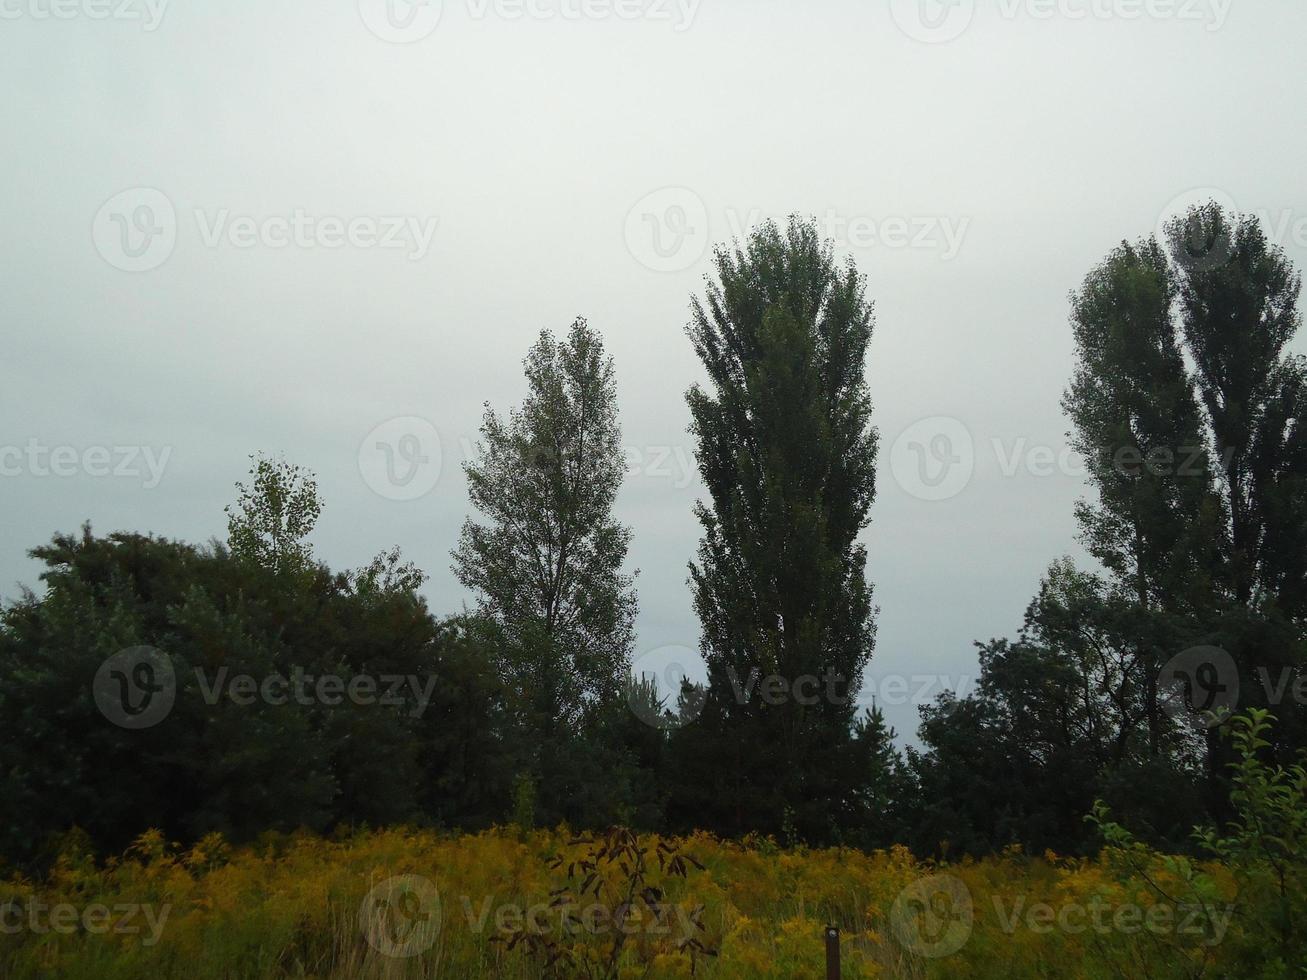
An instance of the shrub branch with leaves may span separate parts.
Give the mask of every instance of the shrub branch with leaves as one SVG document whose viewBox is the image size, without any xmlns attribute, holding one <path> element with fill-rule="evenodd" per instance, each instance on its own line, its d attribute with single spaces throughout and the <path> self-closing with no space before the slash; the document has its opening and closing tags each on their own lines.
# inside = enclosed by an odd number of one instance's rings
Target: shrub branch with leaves
<svg viewBox="0 0 1307 980">
<path fill-rule="evenodd" d="M 1263 757 L 1272 745 L 1269 737 L 1275 718 L 1266 709 L 1250 709 L 1229 719 L 1220 729 L 1233 745 L 1231 804 L 1235 814 L 1223 831 L 1213 826 L 1195 828 L 1194 839 L 1235 883 L 1236 914 L 1240 929 L 1234 940 L 1238 947 L 1221 958 L 1223 963 L 1237 962 L 1244 976 L 1273 977 L 1304 975 L 1302 964 L 1307 963 L 1307 940 L 1299 929 L 1307 909 L 1307 769 L 1301 762 L 1287 767 L 1266 762 Z M 1223 898 L 1213 875 L 1185 857 L 1161 855 L 1136 839 L 1130 831 L 1111 820 L 1107 806 L 1099 801 L 1087 819 L 1098 826 L 1108 844 L 1108 854 L 1125 873 L 1141 880 L 1163 901 L 1179 907 L 1198 907 L 1213 926 L 1212 911 Z M 1185 975 L 1203 976 L 1202 970 Z"/>
<path fill-rule="evenodd" d="M 589 980 L 616 980 L 623 965 L 633 962 L 649 973 L 655 959 L 670 952 L 689 958 L 691 976 L 695 975 L 700 958 L 718 956 L 718 948 L 709 944 L 703 920 L 704 906 L 671 903 L 666 891 L 673 878 L 687 879 L 690 865 L 703 872 L 704 867 L 677 842 L 658 838 L 652 845 L 627 827 L 613 826 L 600 835 L 578 835 L 567 842 L 575 854 L 552 856 L 546 864 L 551 871 L 564 871 L 568 883 L 551 892 L 550 908 L 558 910 L 565 925 L 558 936 L 526 926 L 499 940 L 510 950 L 519 948 L 542 963 L 544 977 L 580 977 Z M 608 912 L 603 928 L 590 928 L 596 907 Z M 579 921 L 568 913 L 583 910 Z"/>
</svg>

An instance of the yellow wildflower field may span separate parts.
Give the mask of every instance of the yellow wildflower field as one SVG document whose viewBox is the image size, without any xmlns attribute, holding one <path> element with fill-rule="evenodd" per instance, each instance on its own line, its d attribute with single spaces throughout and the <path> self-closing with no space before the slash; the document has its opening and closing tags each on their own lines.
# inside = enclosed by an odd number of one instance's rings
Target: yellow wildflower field
<svg viewBox="0 0 1307 980">
<path fill-rule="evenodd" d="M 311 835 L 271 836 L 235 849 L 214 835 L 183 851 L 153 833 L 143 835 L 123 857 L 101 865 L 70 848 L 40 884 L 12 876 L 0 885 L 0 976 L 94 978 L 335 978 L 740 977 L 826 977 L 826 928 L 838 927 L 842 977 L 1081 977 L 1221 975 L 1220 963 L 1237 951 L 1240 934 L 1232 887 L 1214 871 L 1212 901 L 1201 907 L 1168 897 L 1184 868 L 1164 861 L 1143 878 L 1124 874 L 1111 861 L 1028 856 L 1016 851 L 985 860 L 940 864 L 920 862 L 904 849 L 870 853 L 846 849 L 782 849 L 770 840 L 721 841 L 705 834 L 676 839 L 640 836 L 634 850 L 586 864 L 604 845 L 603 837 L 577 840 L 565 829 L 524 833 L 508 827 L 465 836 L 422 830 L 387 830 L 326 839 Z M 644 868 L 634 886 L 633 855 Z M 679 855 L 684 876 L 671 869 Z"/>
</svg>

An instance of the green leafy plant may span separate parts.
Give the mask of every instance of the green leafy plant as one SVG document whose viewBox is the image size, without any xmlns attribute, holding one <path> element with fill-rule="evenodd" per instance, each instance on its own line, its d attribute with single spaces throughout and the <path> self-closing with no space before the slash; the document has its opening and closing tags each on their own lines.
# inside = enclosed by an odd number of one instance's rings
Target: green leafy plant
<svg viewBox="0 0 1307 980">
<path fill-rule="evenodd" d="M 705 868 L 675 842 L 659 839 L 652 846 L 627 827 L 613 826 L 600 835 L 580 835 L 567 842 L 574 856 L 555 855 L 546 862 L 550 871 L 564 871 L 567 883 L 551 893 L 550 907 L 561 911 L 560 920 L 567 924 L 556 934 L 524 926 L 505 937 L 496 937 L 508 950 L 519 949 L 540 962 L 546 978 L 578 977 L 587 980 L 616 980 L 625 957 L 648 969 L 657 956 L 673 953 L 689 957 L 691 975 L 695 975 L 701 957 L 717 957 L 719 949 L 708 944 L 703 905 L 677 905 L 667 899 L 667 885 L 675 878 L 687 879 L 690 865 L 701 871 Z M 603 928 L 593 928 L 596 908 L 605 911 Z M 577 919 L 568 914 L 573 910 L 581 913 Z"/>
<path fill-rule="evenodd" d="M 1275 717 L 1265 709 L 1252 709 L 1233 718 L 1222 732 L 1231 738 L 1237 757 L 1230 765 L 1233 774 L 1230 798 L 1236 812 L 1223 834 L 1213 827 L 1200 828 L 1194 835 L 1202 847 L 1230 867 L 1239 883 L 1241 895 L 1257 912 L 1249 918 L 1249 930 L 1261 937 L 1258 945 L 1278 951 L 1278 958 L 1283 964 L 1307 963 L 1307 940 L 1299 933 L 1307 907 L 1307 768 L 1301 762 L 1287 767 L 1267 764 L 1261 756 L 1272 745 L 1268 737 Z M 1307 967 L 1299 967 L 1306 976 Z"/>
<path fill-rule="evenodd" d="M 1239 947 L 1221 959 L 1225 962 L 1237 961 L 1242 975 L 1264 977 L 1307 976 L 1307 940 L 1299 933 L 1307 906 L 1307 770 L 1302 763 L 1286 766 L 1267 762 L 1263 756 L 1272 744 L 1269 737 L 1275 718 L 1266 709 L 1252 709 L 1228 718 L 1220 732 L 1232 742 L 1236 758 L 1230 765 L 1232 772 L 1230 799 L 1235 814 L 1223 830 L 1213 826 L 1195 828 L 1193 839 L 1233 881 L 1240 934 L 1235 940 Z M 1097 825 L 1107 844 L 1109 858 L 1130 875 L 1140 878 L 1162 901 L 1202 910 L 1208 926 L 1213 925 L 1212 911 L 1221 902 L 1220 889 L 1212 874 L 1186 857 L 1163 855 L 1137 840 L 1129 830 L 1110 820 L 1108 808 L 1099 800 L 1087 820 Z"/>
</svg>

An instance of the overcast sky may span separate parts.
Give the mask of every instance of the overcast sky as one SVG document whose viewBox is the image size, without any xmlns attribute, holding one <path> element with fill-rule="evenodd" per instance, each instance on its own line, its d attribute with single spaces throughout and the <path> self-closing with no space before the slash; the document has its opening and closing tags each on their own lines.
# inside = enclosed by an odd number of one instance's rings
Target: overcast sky
<svg viewBox="0 0 1307 980">
<path fill-rule="evenodd" d="M 699 636 L 685 579 L 698 537 L 685 389 L 702 375 L 684 333 L 690 296 L 701 293 L 712 247 L 770 216 L 814 215 L 868 276 L 878 318 L 867 367 L 882 444 L 878 496 L 865 537 L 879 606 L 879 643 L 866 681 L 902 734 L 915 729 L 915 700 L 974 680 L 974 640 L 1013 634 L 1047 564 L 1077 548 L 1072 509 L 1085 484 L 1067 444 L 1059 400 L 1073 366 L 1066 295 L 1119 239 L 1147 234 L 1186 200 L 1208 194 L 1264 216 L 1293 259 L 1307 265 L 1306 78 L 1300 59 L 1307 18 L 1302 0 L 858 0 L 443 0 L 317 0 L 0 0 L 0 227 L 0 391 L 0 595 L 11 598 L 39 572 L 25 550 L 89 519 L 97 531 L 140 530 L 198 542 L 226 532 L 223 511 L 254 450 L 281 454 L 315 470 L 327 505 L 313 542 L 332 568 L 355 567 L 394 543 L 431 576 L 426 593 L 435 612 L 455 612 L 470 598 L 449 572 L 449 555 L 468 507 L 461 465 L 487 400 L 503 411 L 522 398 L 521 359 L 537 333 L 587 315 L 616 357 L 622 422 L 632 468 L 616 509 L 632 530 L 640 598 L 638 657 L 650 668 L 691 661 Z"/>
</svg>

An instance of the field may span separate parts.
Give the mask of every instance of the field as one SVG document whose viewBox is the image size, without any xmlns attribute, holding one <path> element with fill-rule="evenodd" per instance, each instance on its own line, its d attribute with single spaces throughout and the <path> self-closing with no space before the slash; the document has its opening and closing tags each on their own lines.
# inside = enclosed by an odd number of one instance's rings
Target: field
<svg viewBox="0 0 1307 980">
<path fill-rule="evenodd" d="M 521 833 L 511 828 L 460 836 L 424 831 L 366 832 L 331 840 L 305 835 L 267 837 L 254 846 L 233 849 L 214 836 L 183 852 L 154 834 L 144 835 L 121 859 L 99 864 L 71 846 L 40 885 L 12 876 L 0 888 L 0 977 L 140 978 L 367 977 L 825 977 L 824 927 L 840 927 L 843 977 L 1225 976 L 1248 937 L 1233 904 L 1233 884 L 1215 870 L 1209 879 L 1182 860 L 1158 859 L 1141 877 L 1109 852 L 1096 861 L 1012 853 L 990 859 L 942 865 L 921 863 L 902 849 L 871 854 L 841 849 L 781 849 L 768 839 L 726 843 L 702 834 L 683 839 L 572 838 L 566 831 Z M 1196 903 L 1174 897 L 1196 880 L 1203 880 L 1208 902 Z M 631 907 L 619 926 L 614 913 Z"/>
</svg>

